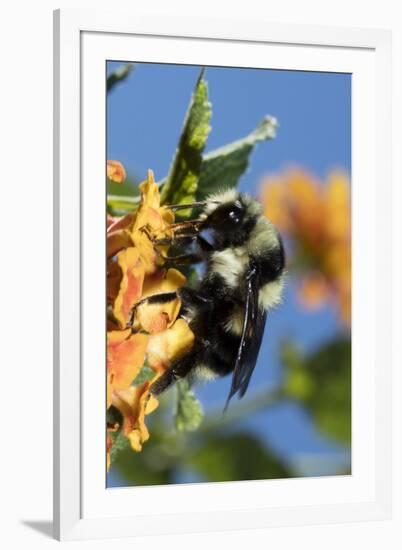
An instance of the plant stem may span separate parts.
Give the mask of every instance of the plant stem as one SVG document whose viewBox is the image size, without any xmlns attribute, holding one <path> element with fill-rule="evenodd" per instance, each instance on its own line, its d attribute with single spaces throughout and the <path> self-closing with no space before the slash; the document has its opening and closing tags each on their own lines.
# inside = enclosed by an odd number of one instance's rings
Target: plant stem
<svg viewBox="0 0 402 550">
<path fill-rule="evenodd" d="M 134 207 L 138 207 L 140 203 L 140 196 L 135 196 L 111 195 L 107 195 L 107 203 L 108 207 L 117 210 L 126 210 L 130 212 L 132 211 Z"/>
<path fill-rule="evenodd" d="M 204 432 L 220 428 L 225 425 L 229 424 L 236 421 L 244 419 L 253 414 L 277 403 L 284 398 L 285 394 L 282 388 L 277 388 L 275 389 L 266 389 L 256 394 L 245 402 L 240 402 L 229 407 L 228 412 L 224 414 L 221 408 L 215 410 L 208 413 L 204 418 L 203 422 L 197 432 Z"/>
</svg>

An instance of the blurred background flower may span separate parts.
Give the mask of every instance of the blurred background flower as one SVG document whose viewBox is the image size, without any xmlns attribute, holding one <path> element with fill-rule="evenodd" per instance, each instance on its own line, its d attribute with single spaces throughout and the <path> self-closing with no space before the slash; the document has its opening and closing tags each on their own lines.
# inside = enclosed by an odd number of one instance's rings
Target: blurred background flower
<svg viewBox="0 0 402 550">
<path fill-rule="evenodd" d="M 192 66 L 141 64 L 123 66 L 119 63 L 108 62 L 108 82 L 112 83 L 107 101 L 107 158 L 120 160 L 125 169 L 125 184 L 117 183 L 124 176 L 118 165 L 110 166 L 110 174 L 116 174 L 115 181 L 108 180 L 108 224 L 115 223 L 116 217 L 136 209 L 138 205 L 138 182 L 145 179 L 149 167 L 153 168 L 157 182 L 181 181 L 187 195 L 192 194 L 198 181 L 197 198 L 215 188 L 237 184 L 239 188 L 261 198 L 266 213 L 279 228 L 284 238 L 288 261 L 288 278 L 283 303 L 269 316 L 256 370 L 245 399 L 231 404 L 224 417 L 222 411 L 230 383 L 229 377 L 190 388 L 178 385 L 159 397 L 160 405 L 146 421 L 151 438 L 145 442 L 140 453 L 133 453 L 124 440 L 114 435 L 111 467 L 107 479 L 108 487 L 116 486 L 349 474 L 351 465 L 351 353 L 350 314 L 351 258 L 350 227 L 351 82 L 348 74 L 206 67 L 205 82 L 197 91 L 203 115 L 194 122 L 191 147 L 183 142 L 183 123 L 200 68 Z M 184 150 L 192 152 L 186 162 L 178 162 L 178 154 Z M 168 201 L 182 199 L 167 186 Z M 190 281 L 201 273 L 190 269 L 186 274 Z M 276 124 L 275 118 L 279 123 L 277 137 L 273 140 Z M 204 151 L 198 147 L 208 138 Z"/>
<path fill-rule="evenodd" d="M 299 298 L 306 308 L 316 309 L 331 301 L 338 310 L 344 323 L 350 324 L 351 316 L 351 244 L 350 185 L 348 177 L 343 171 L 332 171 L 322 183 L 303 169 L 292 169 L 278 175 L 266 177 L 262 182 L 261 197 L 266 215 L 277 227 L 283 236 L 290 239 L 290 258 L 289 269 L 299 274 Z"/>
</svg>

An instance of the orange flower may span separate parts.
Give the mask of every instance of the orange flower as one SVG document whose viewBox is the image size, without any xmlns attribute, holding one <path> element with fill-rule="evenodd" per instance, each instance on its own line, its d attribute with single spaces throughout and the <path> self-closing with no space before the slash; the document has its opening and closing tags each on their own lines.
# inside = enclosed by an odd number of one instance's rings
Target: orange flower
<svg viewBox="0 0 402 550">
<path fill-rule="evenodd" d="M 119 291 L 114 302 L 113 311 L 115 317 L 119 322 L 121 327 L 125 328 L 129 320 L 131 310 L 137 302 L 141 299 L 142 293 L 142 287 L 144 279 L 144 266 L 139 253 L 138 249 L 134 247 L 130 247 L 120 251 L 117 255 L 117 263 L 119 266 L 122 274 Z"/>
<path fill-rule="evenodd" d="M 158 266 L 157 264 L 158 252 L 155 248 L 151 237 L 158 238 L 168 237 L 173 234 L 170 225 L 174 220 L 174 216 L 173 212 L 166 208 L 160 206 L 160 196 L 158 186 L 155 184 L 153 172 L 149 169 L 148 174 L 148 179 L 139 185 L 141 193 L 141 202 L 130 230 L 130 235 L 133 243 L 138 249 L 140 253 L 146 274 L 151 274 L 155 272 Z"/>
<path fill-rule="evenodd" d="M 305 306 L 312 309 L 319 308 L 328 297 L 328 293 L 329 291 L 327 281 L 323 274 L 319 271 L 311 271 L 302 278 L 299 289 L 299 293 L 300 299 Z"/>
<path fill-rule="evenodd" d="M 350 324 L 351 308 L 351 236 L 349 182 L 345 174 L 339 171 L 333 172 L 329 175 L 325 183 L 320 182 L 301 169 L 293 169 L 282 175 L 266 178 L 262 188 L 262 200 L 267 217 L 277 226 L 279 230 L 290 237 L 294 245 L 294 257 L 297 267 L 301 270 L 302 278 L 299 290 L 299 296 L 305 306 L 312 308 L 318 307 L 328 300 L 332 300 L 337 305 L 342 319 L 346 324 Z"/>
<path fill-rule="evenodd" d="M 184 319 L 178 319 L 171 327 L 159 333 L 151 335 L 149 338 L 147 350 L 148 363 L 155 371 L 164 371 L 171 363 L 179 358 L 192 348 L 194 341 L 194 335 Z"/>
<path fill-rule="evenodd" d="M 167 208 L 160 206 L 160 196 L 158 187 L 155 182 L 153 172 L 149 170 L 147 179 L 139 185 L 141 193 L 141 201 L 138 210 L 134 213 L 130 213 L 121 218 L 115 219 L 109 226 L 107 232 L 107 255 L 110 259 L 121 250 L 128 247 L 133 246 L 137 249 L 146 273 L 149 274 L 155 272 L 158 266 L 157 261 L 158 252 L 153 245 L 153 239 L 167 237 L 173 233 L 169 226 L 174 220 L 174 213 Z"/>
<path fill-rule="evenodd" d="M 149 433 L 145 423 L 145 416 L 154 411 L 158 406 L 158 400 L 149 392 L 150 382 L 146 382 L 135 387 L 131 386 L 123 390 L 116 391 L 113 396 L 113 403 L 121 412 L 123 416 L 123 432 L 129 440 L 133 450 L 137 452 L 142 451 L 142 444 L 149 439 Z"/>
<path fill-rule="evenodd" d="M 108 225 L 107 234 L 108 263 L 107 268 L 108 333 L 107 364 L 108 368 L 107 389 L 107 408 L 113 404 L 123 415 L 123 425 L 118 427 L 129 440 L 133 450 L 138 452 L 150 435 L 145 424 L 145 416 L 155 410 L 159 402 L 149 392 L 150 385 L 178 358 L 193 346 L 194 335 L 184 319 L 178 319 L 181 303 L 179 297 L 163 304 L 150 304 L 143 300 L 152 295 L 175 291 L 186 283 L 186 278 L 176 269 L 165 270 L 163 255 L 168 247 L 155 247 L 155 240 L 172 235 L 173 212 L 165 207 L 161 207 L 158 187 L 155 183 L 152 171 L 148 171 L 148 179 L 140 185 L 141 199 L 138 210 L 120 218 L 113 218 Z M 156 374 L 151 381 L 135 386 L 133 382 L 143 367 L 145 360 Z M 109 465 L 112 438 L 107 438 L 107 459 Z"/>
<path fill-rule="evenodd" d="M 110 406 L 113 391 L 117 389 L 123 389 L 129 387 L 143 366 L 148 339 L 147 335 L 139 333 L 137 334 L 131 334 L 131 329 L 122 331 L 109 331 L 107 335 L 107 360 L 108 382 L 108 406 Z"/>
<path fill-rule="evenodd" d="M 119 161 L 111 160 L 107 160 L 107 177 L 112 181 L 118 183 L 123 183 L 126 178 L 126 174 L 125 170 L 123 166 Z"/>
</svg>

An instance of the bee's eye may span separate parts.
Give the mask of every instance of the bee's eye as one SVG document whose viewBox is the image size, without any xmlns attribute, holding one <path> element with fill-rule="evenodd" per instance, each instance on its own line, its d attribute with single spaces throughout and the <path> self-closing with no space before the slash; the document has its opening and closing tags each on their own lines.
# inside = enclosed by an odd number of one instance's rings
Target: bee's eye
<svg viewBox="0 0 402 550">
<path fill-rule="evenodd" d="M 241 213 L 242 213 L 240 208 L 233 208 L 228 212 L 228 216 L 233 222 L 238 223 L 241 221 Z"/>
<path fill-rule="evenodd" d="M 240 202 L 241 201 L 237 201 L 230 206 L 230 208 L 227 213 L 228 218 L 233 222 L 237 224 L 238 223 L 243 219 L 243 214 L 244 214 L 242 206 Z"/>
<path fill-rule="evenodd" d="M 235 202 L 221 205 L 214 211 L 211 214 L 208 218 L 208 225 L 213 228 L 228 231 L 235 229 L 242 223 L 244 216 L 244 209 L 240 201 Z"/>
</svg>

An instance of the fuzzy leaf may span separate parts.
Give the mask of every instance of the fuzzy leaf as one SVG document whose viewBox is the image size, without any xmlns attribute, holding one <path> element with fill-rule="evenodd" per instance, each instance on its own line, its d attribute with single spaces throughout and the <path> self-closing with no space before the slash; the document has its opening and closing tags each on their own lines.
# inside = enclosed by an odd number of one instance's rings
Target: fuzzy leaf
<svg viewBox="0 0 402 550">
<path fill-rule="evenodd" d="M 179 204 L 193 201 L 197 190 L 197 185 L 201 169 L 202 155 L 210 129 L 211 105 L 208 99 L 208 86 L 203 76 L 205 71 L 202 70 L 196 84 L 185 119 L 183 128 L 179 142 L 168 176 L 161 189 L 161 204 Z"/>
<path fill-rule="evenodd" d="M 108 93 L 120 82 L 126 79 L 134 68 L 135 65 L 132 63 L 125 63 L 120 66 L 114 71 L 108 75 L 107 79 L 107 83 L 106 87 Z"/>
<path fill-rule="evenodd" d="M 190 388 L 189 383 L 185 380 L 181 380 L 176 383 L 177 391 L 177 407 L 175 417 L 175 424 L 178 431 L 195 431 L 200 425 L 204 415 L 201 405 Z"/>
<path fill-rule="evenodd" d="M 152 369 L 145 363 L 141 370 L 135 379 L 132 385 L 136 386 L 148 381 L 155 377 L 155 371 Z"/>
<path fill-rule="evenodd" d="M 276 134 L 277 122 L 275 118 L 267 115 L 251 133 L 244 138 L 236 141 L 206 154 L 203 158 L 196 196 L 197 200 L 202 200 L 210 194 L 215 192 L 219 189 L 225 189 L 232 188 L 236 186 L 240 177 L 247 169 L 249 162 L 249 158 L 256 144 L 259 142 L 275 138 Z"/>
<path fill-rule="evenodd" d="M 123 451 L 130 448 L 130 444 L 128 438 L 120 431 L 110 433 L 112 440 L 113 444 L 111 449 L 110 456 L 110 461 L 112 465 L 115 460 L 118 454 Z"/>
</svg>

